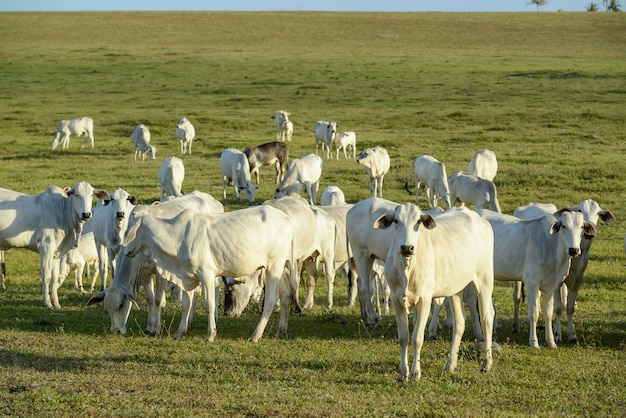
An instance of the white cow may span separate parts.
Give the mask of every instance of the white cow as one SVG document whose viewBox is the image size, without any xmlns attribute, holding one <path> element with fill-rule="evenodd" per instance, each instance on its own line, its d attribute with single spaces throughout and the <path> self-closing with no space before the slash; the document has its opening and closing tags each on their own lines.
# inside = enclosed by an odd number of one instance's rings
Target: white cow
<svg viewBox="0 0 626 418">
<path fill-rule="evenodd" d="M 233 185 L 237 199 L 241 200 L 240 192 L 243 191 L 246 197 L 249 202 L 254 202 L 254 197 L 256 188 L 251 179 L 250 168 L 248 159 L 244 153 L 238 150 L 232 148 L 228 148 L 221 153 L 220 160 L 220 166 L 222 178 L 223 194 L 223 199 L 226 199 L 226 188 L 230 179 Z"/>
<path fill-rule="evenodd" d="M 561 327 L 561 318 L 563 311 L 567 312 L 567 327 L 568 341 L 574 343 L 578 341 L 574 330 L 573 316 L 578 292 L 583 282 L 583 276 L 590 258 L 590 248 L 593 242 L 593 238 L 583 235 L 581 242 L 581 252 L 580 256 L 572 258 L 569 272 L 565 280 L 554 294 L 555 302 L 554 310 L 556 315 L 555 322 L 555 341 L 559 343 L 563 342 Z M 607 223 L 615 222 L 615 217 L 610 211 L 602 209 L 597 202 L 588 198 L 569 210 L 582 212 L 585 220 L 597 228 L 598 220 Z M 514 215 L 522 219 L 531 219 L 558 212 L 555 205 L 550 204 L 532 203 L 526 206 L 515 208 Z M 517 294 L 514 296 L 516 301 L 520 294 L 520 289 L 516 287 Z"/>
<path fill-rule="evenodd" d="M 387 150 L 379 146 L 363 150 L 357 159 L 357 163 L 362 164 L 368 174 L 371 196 L 382 198 L 383 179 L 389 170 L 390 168 L 390 159 Z"/>
<path fill-rule="evenodd" d="M 147 155 L 154 160 L 156 156 L 156 147 L 150 144 L 151 137 L 149 129 L 146 125 L 142 124 L 138 124 L 132 132 L 131 136 L 134 146 L 134 159 L 136 162 L 138 154 L 139 154 L 142 160 L 145 160 Z"/>
<path fill-rule="evenodd" d="M 330 159 L 330 154 L 331 150 L 336 134 L 338 126 L 336 122 L 318 121 L 315 127 L 315 139 L 316 155 L 319 155 L 318 148 L 321 143 L 321 149 L 323 154 L 325 148 L 326 152 L 327 159 Z"/>
<path fill-rule="evenodd" d="M 311 205 L 315 206 L 317 200 L 317 196 L 323 165 L 323 160 L 318 156 L 313 154 L 309 154 L 299 159 L 294 159 L 289 162 L 286 174 L 274 193 L 274 198 L 278 198 L 284 196 L 294 193 L 300 193 L 304 187 L 310 200 Z"/>
<path fill-rule="evenodd" d="M 176 126 L 176 137 L 180 139 L 181 152 L 183 155 L 186 154 L 188 148 L 190 156 L 192 152 L 192 143 L 195 136 L 195 128 L 187 118 L 183 116 L 183 118 L 179 120 Z"/>
<path fill-rule="evenodd" d="M 51 147 L 53 150 L 58 147 L 59 144 L 62 144 L 62 149 L 66 149 L 69 148 L 70 138 L 71 135 L 82 136 L 84 135 L 84 139 L 81 147 L 83 149 L 89 139 L 93 150 L 94 146 L 93 123 L 92 118 L 84 117 L 68 120 L 61 120 L 57 127 L 57 131 L 51 143 Z"/>
<path fill-rule="evenodd" d="M 344 194 L 342 190 L 337 186 L 332 185 L 326 187 L 322 195 L 320 204 L 324 206 L 331 205 L 342 205 L 346 203 Z"/>
<path fill-rule="evenodd" d="M 476 152 L 469 164 L 468 169 L 468 173 L 472 174 L 478 177 L 493 181 L 497 173 L 498 165 L 495 153 L 492 150 L 484 149 Z"/>
<path fill-rule="evenodd" d="M 291 113 L 283 110 L 280 110 L 272 117 L 275 121 L 275 123 L 277 134 L 276 140 L 284 142 L 285 140 L 285 136 L 289 127 L 289 124 L 286 124 L 285 121 L 288 121 L 288 117 L 292 114 Z M 293 131 L 293 126 L 291 123 L 291 128 Z M 289 135 L 289 141 L 291 141 L 291 137 Z"/>
<path fill-rule="evenodd" d="M 495 245 L 494 256 L 494 279 L 505 281 L 522 281 L 527 290 L 527 297 L 529 321 L 529 345 L 535 348 L 539 347 L 536 329 L 539 313 L 540 290 L 542 295 L 541 300 L 545 323 L 545 343 L 551 348 L 556 348 L 551 322 L 553 313 L 553 295 L 568 275 L 573 257 L 580 256 L 581 250 L 581 240 L 584 234 L 591 237 L 596 235 L 595 225 L 585 221 L 582 213 L 563 209 L 553 215 L 546 215 L 538 219 L 526 220 L 488 210 L 478 210 L 479 214 L 491 224 L 494 232 Z M 518 329 L 518 306 L 516 302 L 513 330 Z M 471 302 L 468 307 L 473 308 Z"/>
<path fill-rule="evenodd" d="M 495 185 L 492 181 L 475 176 L 466 172 L 457 171 L 448 178 L 448 182 L 450 193 L 450 201 L 453 206 L 459 203 L 462 205 L 466 203 L 475 205 L 476 209 L 488 209 L 497 212 L 502 212 L 497 197 L 497 190 Z"/>
<path fill-rule="evenodd" d="M 87 277 L 91 276 L 90 266 L 94 267 L 90 290 L 92 293 L 99 274 L 98 257 L 98 252 L 96 248 L 93 231 L 86 232 L 84 227 L 78 242 L 78 247 L 70 249 L 60 260 L 60 281 L 61 285 L 68 276 L 70 272 L 74 271 L 74 290 L 84 294 L 88 292 L 84 290 L 82 278 L 86 268 Z M 86 225 L 92 224 L 90 220 Z M 95 216 L 96 211 L 94 208 L 93 212 Z"/>
<path fill-rule="evenodd" d="M 157 273 L 154 262 L 143 256 L 139 255 L 135 258 L 142 258 L 143 267 L 138 274 L 129 275 L 129 269 L 132 269 L 132 263 L 126 263 L 117 267 L 111 286 L 101 291 L 89 300 L 88 305 L 103 301 L 111 319 L 111 332 L 126 333 L 126 322 L 130 313 L 131 303 L 135 300 L 136 294 L 140 286 L 144 286 L 148 307 L 148 319 L 145 331 L 151 335 L 159 335 L 161 330 L 161 312 L 165 305 L 166 281 L 157 275 L 156 280 L 152 281 L 152 276 Z M 187 209 L 208 213 L 223 213 L 223 205 L 209 194 L 194 191 L 181 196 L 167 199 L 163 202 L 156 202 L 151 205 L 136 205 L 129 219 L 128 229 L 132 228 L 140 218 L 147 215 L 163 219 L 169 219 Z M 186 332 L 192 316 L 193 303 L 197 289 L 182 292 L 182 312 L 180 324 L 174 338 L 181 338 Z M 124 262 L 124 257 L 120 257 L 116 260 Z"/>
<path fill-rule="evenodd" d="M 281 129 L 281 137 L 286 138 L 287 142 L 291 142 L 293 133 L 293 125 L 292 121 L 289 120 L 287 116 L 285 116 Z"/>
<path fill-rule="evenodd" d="M 408 187 L 409 179 L 413 173 L 415 184 L 415 204 L 418 205 L 418 192 L 420 185 L 424 185 L 427 202 L 430 208 L 437 207 L 437 199 L 443 200 L 447 209 L 451 207 L 450 194 L 448 179 L 446 172 L 445 165 L 433 157 L 428 155 L 424 155 L 414 159 L 410 168 L 405 185 L 406 190 L 409 191 Z"/>
<path fill-rule="evenodd" d="M 457 208 L 441 214 L 435 220 L 431 215 L 423 213 L 418 206 L 409 203 L 396 206 L 393 211 L 384 212 L 373 224 L 373 228 L 392 231 L 393 239 L 386 259 L 384 273 L 390 287 L 400 343 L 400 364 L 399 381 L 416 380 L 421 378 L 420 354 L 432 299 L 436 297 L 450 297 L 454 319 L 451 349 L 445 370 L 454 371 L 457 364 L 458 352 L 465 325 L 460 296 L 467 284 L 473 284 L 479 297 L 478 301 L 485 342 L 485 352 L 481 372 L 489 371 L 492 365 L 492 325 L 494 314 L 491 301 L 494 282 L 493 269 L 493 258 L 494 238 L 490 225 L 475 213 L 465 208 Z M 414 357 L 409 376 L 407 353 L 409 341 L 408 314 L 414 310 L 417 315 L 411 340 Z"/>
<path fill-rule="evenodd" d="M 187 291 L 195 289 L 200 283 L 205 294 L 205 304 L 208 310 L 208 341 L 214 341 L 216 334 L 216 287 L 219 288 L 218 276 L 240 277 L 251 274 L 260 268 L 266 268 L 267 279 L 264 306 L 262 316 L 250 340 L 256 342 L 261 338 L 280 294 L 281 312 L 279 335 L 286 335 L 289 310 L 298 278 L 293 248 L 294 232 L 288 216 L 281 211 L 266 205 L 262 205 L 227 213 L 209 214 L 192 210 L 186 210 L 169 219 L 162 219 L 147 215 L 141 216 L 129 229 L 126 244 L 120 257 L 119 275 L 136 277 L 139 272 L 153 263 L 160 276 Z M 286 264 L 290 271 L 290 283 L 281 283 L 281 277 Z M 255 239 L 250 239 L 249 230 L 255 231 Z M 132 295 L 129 291 L 125 296 L 131 301 Z"/>
<path fill-rule="evenodd" d="M 108 198 L 108 193 L 103 190 L 95 190 L 88 182 L 79 182 L 71 188 L 67 187 L 63 189 L 52 185 L 43 193 L 36 195 L 29 195 L 6 189 L 0 189 L 0 250 L 7 250 L 11 248 L 26 248 L 39 253 L 42 284 L 43 302 L 49 308 L 60 309 L 57 290 L 59 286 L 59 258 L 68 251 L 77 246 L 83 225 L 92 215 L 92 203 L 93 195 L 101 199 Z"/>
<path fill-rule="evenodd" d="M 184 166 L 182 160 L 174 155 L 163 160 L 158 172 L 157 176 L 160 186 L 160 199 L 162 200 L 167 196 L 182 196 L 182 184 L 184 180 L 185 172 Z"/>
<path fill-rule="evenodd" d="M 356 158 L 356 133 L 352 131 L 346 131 L 348 132 L 343 132 L 336 136 L 334 141 L 336 149 L 336 159 L 339 159 L 339 152 L 343 148 L 344 158 L 348 158 L 347 155 L 347 149 L 350 148 L 352 153 L 352 158 Z"/>
</svg>

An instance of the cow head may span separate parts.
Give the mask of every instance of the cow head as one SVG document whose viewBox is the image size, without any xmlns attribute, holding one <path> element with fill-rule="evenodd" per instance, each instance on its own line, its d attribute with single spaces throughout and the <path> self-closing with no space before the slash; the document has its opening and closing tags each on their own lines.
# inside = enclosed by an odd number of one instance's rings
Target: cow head
<svg viewBox="0 0 626 418">
<path fill-rule="evenodd" d="M 586 199 L 570 210 L 581 211 L 583 214 L 585 221 L 592 223 L 593 225 L 597 225 L 599 220 L 605 223 L 611 223 L 615 221 L 614 215 L 608 210 L 604 210 L 600 207 L 598 203 L 590 199 Z"/>
<path fill-rule="evenodd" d="M 406 258 L 410 257 L 415 254 L 417 249 L 420 225 L 428 229 L 433 229 L 436 225 L 435 221 L 431 215 L 422 213 L 418 206 L 409 203 L 396 206 L 394 213 L 388 213 L 383 215 L 376 220 L 373 227 L 379 229 L 387 229 L 393 225 L 395 228 L 395 237 L 390 251 L 394 251 Z"/>
<path fill-rule="evenodd" d="M 254 185 L 251 181 L 246 181 L 243 187 L 239 186 L 239 191 L 241 192 L 243 191 L 246 198 L 249 202 L 254 202 L 255 196 L 256 187 Z"/>
<path fill-rule="evenodd" d="M 263 286 L 261 276 L 261 270 L 258 271 L 242 280 L 240 280 L 230 277 L 223 277 L 224 287 L 224 315 L 231 317 L 239 317 L 248 304 L 252 296 Z"/>
<path fill-rule="evenodd" d="M 567 256 L 571 257 L 580 255 L 581 251 L 581 241 L 583 237 L 592 238 L 596 236 L 596 229 L 594 225 L 585 221 L 582 213 L 577 211 L 573 211 L 568 208 L 563 208 L 555 213 L 556 222 L 552 223 L 550 230 L 550 234 L 554 234 L 559 233 L 559 237 L 566 252 Z"/>
<path fill-rule="evenodd" d="M 86 221 L 90 219 L 92 215 L 92 197 L 95 196 L 100 199 L 110 199 L 109 194 L 103 190 L 96 191 L 88 182 L 80 182 L 71 188 L 67 187 L 63 189 L 63 196 L 71 199 L 71 205 L 73 210 L 81 221 Z"/>
<path fill-rule="evenodd" d="M 136 198 L 132 195 L 128 194 L 124 189 L 118 188 L 110 194 L 109 199 L 105 200 L 103 204 L 106 206 L 111 205 L 111 210 L 115 215 L 116 221 L 120 222 L 124 219 L 128 219 L 128 217 L 134 208 L 137 204 Z"/>
</svg>

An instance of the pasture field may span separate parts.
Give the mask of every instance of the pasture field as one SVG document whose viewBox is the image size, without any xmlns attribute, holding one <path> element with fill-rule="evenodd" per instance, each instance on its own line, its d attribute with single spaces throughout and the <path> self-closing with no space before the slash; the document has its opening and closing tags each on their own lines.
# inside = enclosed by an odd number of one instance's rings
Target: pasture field
<svg viewBox="0 0 626 418">
<path fill-rule="evenodd" d="M 239 318 L 220 318 L 216 343 L 206 343 L 206 313 L 199 307 L 189 334 L 181 341 L 172 340 L 180 315 L 179 304 L 167 302 L 162 337 L 145 336 L 146 303 L 140 294 L 141 309 L 131 311 L 127 336 L 109 335 L 110 318 L 101 305 L 86 307 L 89 296 L 74 292 L 69 278 L 60 290 L 61 312 L 43 308 L 37 254 L 18 249 L 7 252 L 7 291 L 0 291 L 0 416 L 620 416 L 626 409 L 626 290 L 623 246 L 626 187 L 626 17 L 621 13 L 212 13 L 0 13 L 0 187 L 38 194 L 51 184 L 68 187 L 83 179 L 110 192 L 120 186 L 145 203 L 158 200 L 157 168 L 164 157 L 181 154 L 174 134 L 176 121 L 185 115 L 197 128 L 192 155 L 183 156 L 186 172 L 183 191 L 201 190 L 222 198 L 218 159 L 223 148 L 260 144 L 276 138 L 272 115 L 279 109 L 290 110 L 295 128 L 290 150 L 291 159 L 314 152 L 314 125 L 317 120 L 336 120 L 341 131 L 357 131 L 357 149 L 378 145 L 388 148 L 393 166 L 385 180 L 384 197 L 399 202 L 414 200 L 403 188 L 412 158 L 427 153 L 446 163 L 448 174 L 465 169 L 476 149 L 491 148 L 498 155 L 499 171 L 495 179 L 504 213 L 534 200 L 572 206 L 589 197 L 614 213 L 618 222 L 600 225 L 575 315 L 579 344 L 563 344 L 556 350 L 529 348 L 527 319 L 520 334 L 512 334 L 511 284 L 497 284 L 494 295 L 501 327 L 493 338 L 502 345 L 491 372 L 483 375 L 468 322 L 457 372 L 443 374 L 451 333 L 423 345 L 421 382 L 397 384 L 398 349 L 394 316 L 384 317 L 381 330 L 361 326 L 358 308 L 347 308 L 346 279 L 336 278 L 335 309 L 324 309 L 325 282 L 317 283 L 316 307 L 290 319 L 288 339 L 276 340 L 278 316 L 275 312 L 260 343 L 248 343 L 261 309 L 253 305 Z M 350 203 L 369 197 L 366 174 L 357 163 L 342 158 L 325 161 L 321 189 L 333 183 L 341 187 Z M 68 150 L 49 150 L 58 121 L 83 116 L 95 119 L 95 149 L 82 149 L 74 136 Z M 133 162 L 130 133 L 139 122 L 149 125 L 157 152 L 156 161 Z M 272 168 L 264 168 L 255 205 L 273 196 Z M 225 209 L 242 209 L 229 188 Z"/>
</svg>

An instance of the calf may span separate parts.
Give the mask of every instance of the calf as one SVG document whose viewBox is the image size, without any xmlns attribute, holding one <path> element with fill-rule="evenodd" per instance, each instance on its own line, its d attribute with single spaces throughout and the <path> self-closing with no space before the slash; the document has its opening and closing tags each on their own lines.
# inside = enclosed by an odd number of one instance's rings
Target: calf
<svg viewBox="0 0 626 418">
<path fill-rule="evenodd" d="M 326 155 L 328 160 L 330 157 L 330 153 L 332 146 L 332 144 L 335 138 L 338 126 L 336 122 L 318 121 L 315 127 L 315 139 L 316 155 L 319 155 L 318 148 L 320 144 L 321 146 L 322 154 L 326 148 Z"/>
<path fill-rule="evenodd" d="M 357 159 L 357 163 L 361 164 L 367 172 L 369 180 L 371 196 L 382 198 L 383 178 L 390 168 L 390 159 L 387 150 L 377 145 L 376 147 L 363 150 Z"/>
<path fill-rule="evenodd" d="M 496 175 L 498 166 L 496 156 L 494 152 L 484 148 L 483 150 L 477 151 L 471 160 L 468 167 L 468 173 L 469 173 L 481 178 L 492 181 Z"/>
<path fill-rule="evenodd" d="M 131 135 L 131 138 L 133 142 L 135 151 L 134 154 L 134 160 L 137 161 L 137 155 L 139 154 L 142 160 L 145 160 L 147 154 L 151 159 L 155 160 L 156 154 L 156 148 L 150 144 L 151 137 L 150 132 L 147 126 L 142 124 L 136 126 Z"/>
<path fill-rule="evenodd" d="M 346 151 L 350 147 L 352 154 L 352 158 L 356 158 L 356 133 L 352 131 L 343 132 L 336 136 L 334 141 L 336 149 L 336 159 L 339 159 L 339 152 L 343 148 L 344 158 L 348 158 Z"/>
<path fill-rule="evenodd" d="M 276 177 L 275 184 L 278 184 L 284 177 L 286 169 L 286 165 L 288 158 L 288 146 L 283 142 L 275 141 L 255 146 L 247 147 L 243 152 L 246 156 L 249 162 L 250 174 L 256 176 L 256 184 L 260 185 L 259 176 L 259 167 L 275 164 L 276 170 Z"/>
<path fill-rule="evenodd" d="M 180 142 L 181 152 L 184 156 L 188 150 L 191 156 L 192 144 L 193 140 L 195 136 L 195 128 L 187 118 L 183 116 L 183 118 L 179 120 L 176 126 L 176 135 Z"/>
<path fill-rule="evenodd" d="M 90 265 L 94 266 L 93 277 L 91 283 L 90 292 L 93 292 L 99 274 L 98 257 L 98 253 L 94 237 L 93 231 L 86 232 L 84 227 L 83 232 L 80 237 L 77 248 L 73 248 L 66 253 L 60 260 L 60 282 L 62 284 L 70 272 L 74 271 L 74 290 L 83 293 L 87 293 L 83 286 L 82 278 L 86 267 L 87 276 L 90 277 Z M 98 211 L 94 210 L 94 215 Z M 90 221 L 87 225 L 91 224 Z"/>
<path fill-rule="evenodd" d="M 179 157 L 172 156 L 163 160 L 158 172 L 157 177 L 160 184 L 160 199 L 162 200 L 167 196 L 173 196 L 177 197 L 182 195 L 182 184 L 184 179 L 185 173 L 183 162 Z"/>
<path fill-rule="evenodd" d="M 488 209 L 497 212 L 502 212 L 497 197 L 497 192 L 495 184 L 489 180 L 481 178 L 465 172 L 457 171 L 448 178 L 448 182 L 450 193 L 450 201 L 453 206 L 459 203 L 462 205 L 466 203 L 475 205 L 476 209 Z"/>
<path fill-rule="evenodd" d="M 331 186 L 326 187 L 322 195 L 320 204 L 323 206 L 334 205 L 342 205 L 346 203 L 344 194 L 341 189 L 337 186 Z"/>
<path fill-rule="evenodd" d="M 62 149 L 69 149 L 70 135 L 84 136 L 82 147 L 83 149 L 89 139 L 93 150 L 94 146 L 93 121 L 90 117 L 85 117 L 79 118 L 68 120 L 63 120 L 58 124 L 57 131 L 51 143 L 51 147 L 53 150 L 58 147 L 59 144 L 62 144 Z"/>
<path fill-rule="evenodd" d="M 238 150 L 232 148 L 228 148 L 221 153 L 220 160 L 220 168 L 222 177 L 223 193 L 223 199 L 226 199 L 226 189 L 229 179 L 231 180 L 234 188 L 237 199 L 241 200 L 240 192 L 243 191 L 249 202 L 254 202 L 254 196 L 256 189 L 251 180 L 249 160 L 244 153 Z"/>
<path fill-rule="evenodd" d="M 479 297 L 478 302 L 485 341 L 485 351 L 481 371 L 489 371 L 492 365 L 492 323 L 494 315 L 491 303 L 494 282 L 493 271 L 493 260 L 494 238 L 490 225 L 475 213 L 464 208 L 454 209 L 439 215 L 436 220 L 431 216 L 422 212 L 416 205 L 403 204 L 388 212 L 382 214 L 372 227 L 376 229 L 391 229 L 392 233 L 392 242 L 387 254 L 384 273 L 391 290 L 391 298 L 395 313 L 400 344 L 400 364 L 399 381 L 416 380 L 421 378 L 420 354 L 432 299 L 438 297 L 449 297 L 454 317 L 452 343 L 449 357 L 445 369 L 451 372 L 456 368 L 459 348 L 465 325 L 461 302 L 461 294 L 468 284 L 473 284 Z M 416 316 L 412 337 L 414 359 L 409 373 L 407 355 L 409 340 L 408 314 L 415 309 Z"/>
<path fill-rule="evenodd" d="M 428 204 L 430 208 L 437 207 L 437 199 L 443 200 L 447 209 L 451 207 L 450 193 L 445 165 L 433 157 L 428 155 L 424 155 L 414 159 L 411 166 L 410 172 L 407 178 L 413 173 L 415 184 L 415 204 L 418 205 L 418 189 L 423 183 Z M 404 188 L 408 191 L 408 178 Z"/>
<path fill-rule="evenodd" d="M 274 199 L 294 193 L 300 193 L 304 187 L 310 200 L 310 204 L 315 206 L 317 200 L 317 196 L 323 165 L 322 159 L 318 156 L 313 154 L 309 154 L 299 159 L 294 159 L 290 161 L 285 176 L 278 186 L 274 193 Z"/>
</svg>

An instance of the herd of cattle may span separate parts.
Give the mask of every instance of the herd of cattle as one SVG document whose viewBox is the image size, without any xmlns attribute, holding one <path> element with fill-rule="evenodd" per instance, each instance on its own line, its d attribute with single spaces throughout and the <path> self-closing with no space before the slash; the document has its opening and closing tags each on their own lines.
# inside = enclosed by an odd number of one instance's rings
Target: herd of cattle
<svg viewBox="0 0 626 418">
<path fill-rule="evenodd" d="M 160 334 L 161 314 L 168 286 L 179 290 L 183 313 L 175 338 L 185 335 L 200 294 L 208 311 L 208 341 L 215 340 L 220 290 L 224 283 L 224 312 L 238 317 L 254 295 L 264 292 L 262 315 L 250 339 L 257 342 L 263 335 L 273 309 L 280 304 L 279 336 L 287 333 L 289 312 L 314 306 L 313 293 L 321 261 L 328 284 L 327 306 L 332 307 L 335 273 L 342 270 L 350 282 L 350 306 L 359 298 L 362 322 L 370 326 L 380 325 L 380 311 L 372 304 L 380 288 L 395 313 L 401 350 L 399 381 L 420 379 L 420 355 L 428 318 L 432 310 L 429 337 L 437 336 L 439 307 L 446 306 L 453 336 L 446 370 L 454 371 L 465 323 L 461 300 L 469 307 L 476 339 L 484 343 L 483 372 L 492 367 L 492 334 L 495 327 L 495 311 L 492 299 L 494 280 L 514 281 L 515 314 L 513 328 L 519 330 L 518 308 L 523 284 L 527 293 L 530 346 L 539 347 L 537 332 L 538 315 L 543 311 L 546 343 L 550 348 L 562 341 L 560 316 L 567 312 L 567 339 L 576 341 L 572 316 L 598 222 L 614 222 L 614 215 L 591 200 L 560 210 L 553 205 L 534 203 L 516 209 L 514 216 L 502 214 L 493 180 L 498 168 L 495 154 L 488 150 L 477 151 L 466 172 L 457 172 L 448 177 L 443 163 L 428 155 L 415 158 L 409 172 L 415 183 L 415 204 L 399 204 L 382 198 L 383 178 L 390 168 L 389 154 L 383 147 L 365 148 L 356 159 L 369 174 L 371 198 L 348 205 L 339 186 L 328 186 L 322 195 L 321 206 L 316 206 L 323 163 L 318 147 L 331 159 L 332 144 L 356 157 L 356 133 L 337 133 L 337 123 L 321 121 L 315 127 L 316 153 L 288 161 L 287 145 L 294 130 L 287 111 L 274 115 L 278 140 L 242 151 L 228 148 L 220 156 L 224 200 L 228 184 L 232 184 L 237 198 L 254 201 L 255 187 L 252 179 L 262 165 L 277 165 L 275 198 L 255 207 L 225 212 L 222 203 L 203 192 L 181 193 L 184 169 L 181 158 L 165 158 L 158 172 L 162 199 L 152 205 L 142 205 L 126 190 L 96 190 L 86 181 L 64 189 L 54 186 L 35 196 L 0 188 L 0 278 L 4 287 L 5 264 L 4 249 L 26 248 L 39 253 L 44 305 L 59 310 L 58 288 L 71 270 L 75 270 L 74 289 L 83 292 L 83 269 L 95 266 L 89 293 L 94 291 L 98 275 L 101 289 L 87 304 L 103 303 L 111 318 L 111 331 L 126 333 L 126 323 L 141 286 L 148 301 L 147 333 Z M 93 121 L 87 117 L 61 122 L 51 145 L 68 147 L 70 134 L 86 136 L 93 148 Z M 140 124 L 132 134 L 136 157 L 154 159 L 157 151 L 150 143 L 149 129 Z M 185 117 L 176 126 L 182 154 L 190 153 L 195 130 Z M 414 362 L 408 368 L 409 315 L 417 313 L 411 340 Z M 298 294 L 302 271 L 307 271 L 308 291 L 302 306 Z M 423 187 L 429 209 L 423 212 L 418 205 L 418 191 Z M 106 279 L 109 269 L 113 280 L 107 288 Z M 475 205 L 476 212 L 465 208 L 464 203 Z M 304 188 L 309 200 L 298 196 Z"/>
</svg>

